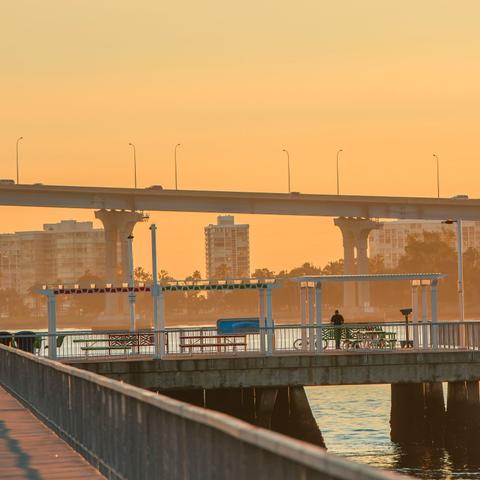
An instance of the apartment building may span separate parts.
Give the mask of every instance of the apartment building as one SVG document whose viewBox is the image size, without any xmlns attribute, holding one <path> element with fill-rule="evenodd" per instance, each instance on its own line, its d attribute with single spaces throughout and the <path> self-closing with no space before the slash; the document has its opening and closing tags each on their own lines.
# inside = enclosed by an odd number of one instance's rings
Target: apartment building
<svg viewBox="0 0 480 480">
<path fill-rule="evenodd" d="M 415 237 L 422 240 L 425 232 L 436 232 L 440 234 L 442 238 L 456 248 L 456 224 L 445 224 L 439 221 L 421 221 L 399 220 L 398 221 L 384 222 L 382 228 L 371 232 L 369 238 L 369 257 L 382 256 L 386 268 L 393 268 L 397 267 L 400 259 L 405 253 L 405 248 L 408 242 L 408 237 Z M 464 250 L 471 248 L 480 249 L 480 222 L 474 221 L 462 221 L 463 246 Z"/>
<path fill-rule="evenodd" d="M 222 278 L 248 278 L 250 274 L 249 224 L 234 224 L 234 216 L 225 215 L 217 217 L 217 224 L 211 224 L 205 227 L 206 270 L 208 279 Z"/>
<path fill-rule="evenodd" d="M 103 229 L 95 229 L 92 222 L 78 222 L 74 220 L 65 220 L 55 224 L 45 224 L 42 231 L 27 231 L 8 234 L 0 234 L 0 289 L 11 288 L 22 294 L 28 293 L 31 288 L 35 285 L 58 282 L 63 284 L 74 283 L 87 272 L 103 278 L 105 274 L 105 241 Z"/>
</svg>

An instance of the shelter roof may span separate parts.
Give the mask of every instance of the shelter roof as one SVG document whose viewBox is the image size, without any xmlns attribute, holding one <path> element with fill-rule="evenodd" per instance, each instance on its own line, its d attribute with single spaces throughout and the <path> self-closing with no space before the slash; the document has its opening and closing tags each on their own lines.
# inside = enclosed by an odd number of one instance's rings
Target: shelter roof
<svg viewBox="0 0 480 480">
<path fill-rule="evenodd" d="M 357 282 L 366 281 L 402 281 L 409 280 L 407 281 L 420 280 L 437 280 L 446 277 L 446 274 L 440 273 L 407 273 L 403 274 L 371 274 L 349 275 L 306 275 L 292 278 L 291 280 L 298 282 L 311 282 L 315 283 L 332 282 L 346 282 L 353 281 Z"/>
</svg>

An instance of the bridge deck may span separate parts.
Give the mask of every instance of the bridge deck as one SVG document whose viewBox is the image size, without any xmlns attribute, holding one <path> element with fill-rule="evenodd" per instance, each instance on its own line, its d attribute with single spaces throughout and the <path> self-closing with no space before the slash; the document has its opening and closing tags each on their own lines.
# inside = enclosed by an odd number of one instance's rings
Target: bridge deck
<svg viewBox="0 0 480 480">
<path fill-rule="evenodd" d="M 0 386 L 0 478 L 40 480 L 41 479 L 90 479 L 105 478 L 79 454 L 40 421 L 13 397 Z"/>
</svg>

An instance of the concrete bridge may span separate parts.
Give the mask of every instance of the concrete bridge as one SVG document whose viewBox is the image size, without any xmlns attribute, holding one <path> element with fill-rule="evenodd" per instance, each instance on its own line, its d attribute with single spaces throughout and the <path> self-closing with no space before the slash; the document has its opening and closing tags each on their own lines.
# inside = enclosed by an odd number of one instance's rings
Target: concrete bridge
<svg viewBox="0 0 480 480">
<path fill-rule="evenodd" d="M 158 188 L 135 189 L 123 188 L 1 184 L 0 189 L 0 205 L 19 206 L 92 209 L 104 226 L 106 243 L 106 282 L 111 283 L 127 282 L 128 260 L 128 239 L 137 223 L 145 219 L 143 211 L 205 212 L 279 215 L 323 216 L 336 217 L 335 224 L 341 229 L 344 252 L 344 274 L 368 274 L 367 240 L 371 230 L 379 227 L 379 223 L 371 220 L 380 218 L 445 220 L 449 219 L 480 220 L 480 199 L 443 198 L 330 195 L 291 193 L 237 192 L 190 190 L 170 190 Z M 368 283 L 361 285 L 356 299 L 354 284 L 344 284 L 344 307 L 355 310 L 369 303 Z M 114 298 L 109 297 L 106 302 L 106 323 L 126 312 L 125 305 L 116 303 Z"/>
<path fill-rule="evenodd" d="M 313 445 L 260 428 L 222 413 L 204 409 L 92 373 L 23 352 L 0 344 L 0 384 L 25 405 L 50 428 L 79 452 L 106 477 L 113 479 L 151 479 L 155 478 L 182 479 L 217 479 L 242 480 L 249 478 L 287 480 L 298 478 L 309 480 L 384 480 L 402 478 L 398 475 L 378 471 L 338 458 Z M 41 446 L 31 445 L 23 454 L 36 459 L 33 450 Z M 15 438 L 19 427 L 13 425 L 9 435 Z M 94 472 L 90 472 L 89 478 L 94 478 Z M 36 468 L 34 463 L 29 472 Z"/>
<path fill-rule="evenodd" d="M 0 185 L 0 205 L 67 208 L 98 209 L 136 211 L 167 211 L 286 215 L 410 219 L 431 219 L 442 220 L 449 218 L 468 220 L 480 220 L 480 199 L 412 197 L 402 197 L 284 193 L 238 192 L 190 190 L 173 190 L 149 188 L 143 189 L 96 187 L 35 185 Z"/>
</svg>

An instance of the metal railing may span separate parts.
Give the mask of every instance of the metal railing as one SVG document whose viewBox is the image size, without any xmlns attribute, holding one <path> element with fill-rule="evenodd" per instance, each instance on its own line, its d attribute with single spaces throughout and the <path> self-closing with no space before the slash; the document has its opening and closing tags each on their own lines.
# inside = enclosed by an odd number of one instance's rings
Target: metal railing
<svg viewBox="0 0 480 480">
<path fill-rule="evenodd" d="M 150 356 L 161 356 L 165 358 L 183 356 L 248 355 L 263 355 L 297 353 L 322 354 L 337 351 L 345 352 L 406 351 L 410 349 L 431 350 L 480 349 L 480 321 L 467 322 L 411 323 L 407 327 L 405 323 L 347 324 L 335 326 L 329 324 L 315 325 L 278 325 L 271 329 L 261 328 L 254 332 L 224 334 L 213 327 L 169 328 L 163 331 L 143 330 L 134 332 L 122 331 L 63 331 L 49 336 L 47 332 L 29 332 L 25 331 L 14 333 L 0 332 L 0 343 L 18 348 L 43 357 L 52 357 L 60 359 L 85 359 L 103 357 Z M 56 346 L 56 352 L 50 352 L 49 345 Z M 49 343 L 50 336 L 55 340 Z"/>
<path fill-rule="evenodd" d="M 107 478 L 116 480 L 164 478 L 173 480 L 216 479 L 241 480 L 247 478 L 286 480 L 299 478 L 314 480 L 345 480 L 349 479 L 382 480 L 406 478 L 396 474 L 379 471 L 329 454 L 320 448 L 280 434 L 256 427 L 224 414 L 185 403 L 89 372 L 0 345 L 0 384 L 14 394 L 51 428 L 64 438 Z"/>
</svg>

